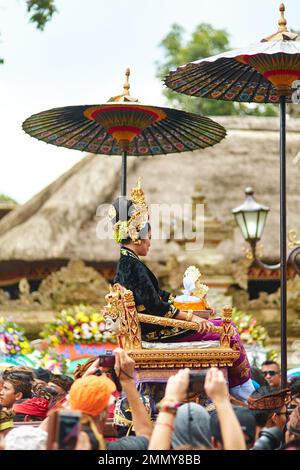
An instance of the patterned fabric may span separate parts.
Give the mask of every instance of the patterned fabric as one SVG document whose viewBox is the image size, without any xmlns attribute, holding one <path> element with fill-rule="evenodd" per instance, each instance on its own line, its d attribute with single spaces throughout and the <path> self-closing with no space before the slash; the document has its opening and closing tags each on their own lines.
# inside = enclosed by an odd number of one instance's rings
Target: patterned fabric
<svg viewBox="0 0 300 470">
<path fill-rule="evenodd" d="M 130 406 L 126 397 L 123 397 L 116 401 L 114 413 L 113 421 L 115 425 L 123 427 L 128 429 L 126 435 L 130 435 L 132 428 L 133 424 L 132 417 L 132 412 Z M 145 407 L 149 416 L 151 417 L 151 409 L 150 398 L 144 395 L 140 395 L 140 399 Z"/>
<path fill-rule="evenodd" d="M 281 409 L 285 405 L 288 394 L 290 390 L 287 388 L 280 391 L 274 392 L 261 397 L 257 398 L 250 396 L 248 399 L 248 408 L 252 410 L 270 410 Z"/>
<path fill-rule="evenodd" d="M 219 124 L 204 116 L 166 108 L 159 108 L 149 107 L 137 104 L 124 105 L 118 104 L 105 104 L 101 105 L 81 106 L 71 106 L 49 110 L 30 116 L 23 124 L 24 131 L 38 139 L 54 145 L 79 150 L 96 154 L 117 155 L 122 154 L 122 150 L 118 144 L 118 139 L 125 138 L 131 140 L 129 144 L 128 155 L 139 156 L 178 153 L 206 148 L 220 142 L 226 136 L 226 130 Z M 146 115 L 151 120 L 147 123 L 145 119 Z M 134 118 L 134 126 L 130 125 Z"/>
<path fill-rule="evenodd" d="M 277 42 L 262 42 L 243 49 L 230 51 L 181 66 L 175 71 L 170 73 L 165 79 L 166 86 L 177 92 L 184 93 L 188 95 L 214 99 L 243 102 L 266 103 L 278 103 L 280 97 L 276 91 L 274 84 L 289 84 L 294 80 L 299 79 L 300 71 L 299 65 L 300 57 L 300 41 L 279 41 Z M 286 101 L 291 103 L 291 96 L 286 96 Z M 267 73 L 267 69 L 270 71 L 271 75 Z"/>
<path fill-rule="evenodd" d="M 228 382 L 230 388 L 240 385 L 246 382 L 251 378 L 251 374 L 250 365 L 243 345 L 234 323 L 232 323 L 233 328 L 234 326 L 235 334 L 231 338 L 230 342 L 230 346 L 234 351 L 239 351 L 240 355 L 239 358 L 234 361 L 232 367 L 228 368 Z M 202 341 L 215 340 L 219 339 L 219 335 L 215 333 L 202 333 L 194 332 L 188 336 L 184 338 L 184 341 Z M 222 319 L 213 319 L 209 321 L 217 326 L 222 325 Z"/>
<path fill-rule="evenodd" d="M 13 418 L 15 414 L 16 413 L 12 410 L 8 409 L 0 409 L 0 431 L 4 431 L 5 430 L 13 427 Z"/>
</svg>

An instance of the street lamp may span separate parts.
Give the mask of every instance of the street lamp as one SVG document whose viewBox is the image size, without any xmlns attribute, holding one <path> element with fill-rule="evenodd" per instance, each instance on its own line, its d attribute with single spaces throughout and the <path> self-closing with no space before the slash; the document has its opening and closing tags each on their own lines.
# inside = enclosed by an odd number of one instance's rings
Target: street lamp
<svg viewBox="0 0 300 470">
<path fill-rule="evenodd" d="M 254 192 L 252 188 L 250 187 L 245 189 L 246 200 L 243 204 L 236 208 L 232 210 L 236 220 L 237 224 L 241 230 L 243 235 L 244 239 L 252 245 L 256 244 L 260 240 L 264 227 L 269 209 L 269 208 L 260 204 L 256 202 L 253 196 Z"/>
<path fill-rule="evenodd" d="M 252 188 L 245 188 L 246 201 L 238 207 L 232 210 L 236 220 L 245 240 L 250 244 L 252 253 L 253 259 L 259 266 L 266 269 L 275 270 L 280 269 L 281 273 L 281 362 L 282 386 L 285 387 L 287 383 L 287 307 L 286 284 L 287 279 L 286 272 L 288 263 L 292 266 L 299 275 L 300 273 L 300 263 L 297 263 L 297 258 L 300 254 L 300 247 L 299 245 L 292 249 L 287 258 L 286 255 L 286 239 L 281 247 L 281 253 L 284 249 L 284 258 L 285 262 L 272 265 L 266 264 L 260 260 L 256 252 L 256 246 L 262 235 L 269 208 L 258 203 L 253 196 L 254 192 Z M 282 253 L 281 254 L 282 261 Z"/>
<path fill-rule="evenodd" d="M 253 188 L 249 187 L 244 190 L 245 192 L 246 198 L 243 204 L 232 210 L 237 224 L 240 229 L 245 240 L 250 244 L 251 248 L 252 256 L 256 263 L 261 267 L 272 270 L 277 270 L 281 268 L 281 263 L 270 265 L 261 261 L 256 252 L 256 246 L 262 235 L 268 213 L 270 209 L 266 206 L 262 205 L 253 198 L 254 192 Z M 300 273 L 300 262 L 296 260 L 300 253 L 299 241 L 291 240 L 292 245 L 296 245 L 288 255 L 287 262 L 299 275 Z"/>
<path fill-rule="evenodd" d="M 273 270 L 280 269 L 280 315 L 281 323 L 280 336 L 281 358 L 281 368 L 282 386 L 286 388 L 287 382 L 287 294 L 286 284 L 287 278 L 287 264 L 291 265 L 298 274 L 300 274 L 300 263 L 296 261 L 300 253 L 300 247 L 298 244 L 286 257 L 286 237 L 281 238 L 280 263 L 270 265 L 262 262 L 258 257 L 256 253 L 256 243 L 260 240 L 265 224 L 269 208 L 256 202 L 253 196 L 254 192 L 252 188 L 245 188 L 246 201 L 240 206 L 232 210 L 236 221 L 242 233 L 245 240 L 250 244 L 253 258 L 256 263 L 263 268 Z M 282 230 L 280 235 L 283 235 Z"/>
</svg>

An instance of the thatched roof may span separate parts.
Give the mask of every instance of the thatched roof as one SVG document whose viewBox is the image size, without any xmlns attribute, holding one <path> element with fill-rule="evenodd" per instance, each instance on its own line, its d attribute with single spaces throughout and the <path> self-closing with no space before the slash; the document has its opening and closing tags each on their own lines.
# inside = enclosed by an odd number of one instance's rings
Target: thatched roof
<svg viewBox="0 0 300 470">
<path fill-rule="evenodd" d="M 228 129 L 228 137 L 219 144 L 203 151 L 156 157 L 131 158 L 128 167 L 128 187 L 135 185 L 138 176 L 142 176 L 142 184 L 150 203 L 190 203 L 196 182 L 201 183 L 211 214 L 223 221 L 232 220 L 231 209 L 241 204 L 244 199 L 244 187 L 253 186 L 257 200 L 271 208 L 262 242 L 265 255 L 274 258 L 278 253 L 279 225 L 279 135 L 277 118 L 239 118 L 224 117 L 216 119 Z M 118 259 L 118 248 L 113 241 L 101 241 L 96 238 L 96 226 L 99 220 L 95 215 L 99 204 L 112 201 L 119 193 L 120 177 L 120 158 L 89 155 L 25 204 L 3 218 L 0 222 L 0 260 L 20 259 L 27 260 L 62 258 L 80 258 L 85 260 L 112 261 Z M 298 185 L 300 170 L 300 164 L 295 157 L 300 152 L 300 119 L 287 119 L 287 187 L 288 227 L 300 229 L 299 213 L 300 203 L 300 190 Z M 170 253 L 178 254 L 182 249 L 178 244 L 154 240 L 151 258 L 165 260 Z M 221 249 L 232 258 L 242 256 L 242 237 L 236 229 L 235 240 L 224 243 Z"/>
</svg>

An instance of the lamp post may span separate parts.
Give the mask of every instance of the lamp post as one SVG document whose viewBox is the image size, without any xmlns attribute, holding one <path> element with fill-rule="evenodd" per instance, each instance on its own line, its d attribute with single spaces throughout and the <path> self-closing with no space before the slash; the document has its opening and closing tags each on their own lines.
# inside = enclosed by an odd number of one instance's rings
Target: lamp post
<svg viewBox="0 0 300 470">
<path fill-rule="evenodd" d="M 296 246 L 286 257 L 286 233 L 283 239 L 281 236 L 281 262 L 274 265 L 270 265 L 265 263 L 260 260 L 256 252 L 256 246 L 262 235 L 269 208 L 258 203 L 253 197 L 254 193 L 253 188 L 246 188 L 245 192 L 246 196 L 245 202 L 240 206 L 232 210 L 236 220 L 245 240 L 250 244 L 253 258 L 258 265 L 266 269 L 275 270 L 280 269 L 281 275 L 281 363 L 282 385 L 284 388 L 287 383 L 287 298 L 286 294 L 287 274 L 287 264 L 290 264 L 299 275 L 300 273 L 300 263 L 297 263 L 297 258 L 300 253 L 300 246 Z"/>
</svg>

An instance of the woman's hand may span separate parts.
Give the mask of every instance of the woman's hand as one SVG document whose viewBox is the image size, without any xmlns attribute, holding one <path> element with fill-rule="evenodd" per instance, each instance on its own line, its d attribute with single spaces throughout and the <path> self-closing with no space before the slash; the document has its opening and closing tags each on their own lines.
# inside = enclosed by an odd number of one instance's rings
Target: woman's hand
<svg viewBox="0 0 300 470">
<path fill-rule="evenodd" d="M 202 318 L 195 315 L 194 314 L 191 321 L 198 324 L 199 325 L 197 331 L 200 333 L 205 333 L 210 331 L 212 326 L 212 324 L 207 320 Z"/>
</svg>

